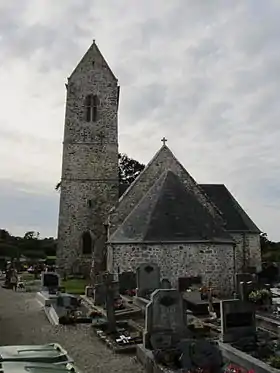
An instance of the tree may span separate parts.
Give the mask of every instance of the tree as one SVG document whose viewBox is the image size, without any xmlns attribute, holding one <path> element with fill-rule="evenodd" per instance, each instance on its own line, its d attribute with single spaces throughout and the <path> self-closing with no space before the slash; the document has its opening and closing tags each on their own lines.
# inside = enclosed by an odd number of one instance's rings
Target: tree
<svg viewBox="0 0 280 373">
<path fill-rule="evenodd" d="M 26 240 L 38 239 L 40 234 L 38 233 L 40 232 L 31 231 L 29 231 L 25 233 L 24 238 Z"/>
<path fill-rule="evenodd" d="M 128 157 L 126 154 L 121 154 L 120 152 L 119 157 L 119 196 L 121 196 L 137 177 L 145 167 L 144 164 L 139 163 L 138 161 Z"/>
<path fill-rule="evenodd" d="M 121 153 L 120 152 L 118 156 L 119 160 L 119 196 L 121 196 L 137 177 L 141 172 L 144 169 L 145 165 L 138 162 L 138 161 L 128 157 L 126 154 Z M 61 181 L 56 184 L 55 189 L 55 190 L 60 191 L 61 185 Z"/>
<path fill-rule="evenodd" d="M 19 258 L 20 254 L 19 248 L 13 245 L 12 245 L 5 243 L 0 243 L 0 255 L 1 257 L 5 257 L 14 259 L 15 258 Z"/>
<path fill-rule="evenodd" d="M 0 229 L 0 240 L 5 242 L 9 241 L 10 237 L 10 235 L 8 231 L 4 229 Z"/>
</svg>

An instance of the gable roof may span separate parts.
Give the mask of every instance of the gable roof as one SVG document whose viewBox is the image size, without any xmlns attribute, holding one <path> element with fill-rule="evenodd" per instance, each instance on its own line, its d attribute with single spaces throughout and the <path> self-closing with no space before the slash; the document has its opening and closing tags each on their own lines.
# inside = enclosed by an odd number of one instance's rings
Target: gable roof
<svg viewBox="0 0 280 373">
<path fill-rule="evenodd" d="M 213 203 L 204 191 L 199 186 L 177 159 L 171 151 L 166 145 L 163 145 L 136 179 L 125 192 L 119 200 L 115 207 L 110 212 L 110 235 L 114 233 L 140 201 L 153 185 L 161 176 L 166 170 L 170 170 L 176 175 L 178 175 L 185 187 L 193 192 L 198 200 L 199 200 L 214 218 L 218 218 L 222 221 L 222 215 L 218 208 Z"/>
<path fill-rule="evenodd" d="M 258 233 L 262 233 L 259 229 L 250 218 L 247 214 L 238 203 L 236 200 L 226 187 L 225 185 L 221 184 L 201 184 L 200 187 L 206 192 L 209 197 L 213 202 L 220 210 L 223 214 L 226 224 L 226 228 L 228 231 L 245 232 Z"/>
<path fill-rule="evenodd" d="M 92 60 L 98 56 L 98 57 L 102 59 L 102 63 L 107 69 L 111 75 L 114 80 L 118 81 L 111 69 L 94 40 L 93 41 L 93 42 L 76 67 L 73 71 L 68 79 L 71 79 L 74 75 L 84 63 L 85 61 Z"/>
<path fill-rule="evenodd" d="M 163 173 L 159 179 L 154 184 L 140 202 L 127 217 L 123 223 L 111 237 L 108 242 L 114 243 L 181 242 L 225 242 L 232 243 L 233 240 L 221 225 L 197 199 L 195 195 L 187 189 L 181 180 L 176 174 L 169 170 Z"/>
</svg>

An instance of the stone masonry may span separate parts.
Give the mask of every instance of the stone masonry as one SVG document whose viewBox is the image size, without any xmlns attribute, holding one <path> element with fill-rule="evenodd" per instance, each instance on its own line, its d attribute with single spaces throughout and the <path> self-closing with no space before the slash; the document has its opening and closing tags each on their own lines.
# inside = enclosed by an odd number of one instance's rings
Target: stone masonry
<svg viewBox="0 0 280 373">
<path fill-rule="evenodd" d="M 119 89 L 118 82 L 95 43 L 93 43 L 68 79 L 64 133 L 58 235 L 57 263 L 60 273 L 84 272 L 88 274 L 93 262 L 94 270 L 107 257 L 107 270 L 114 272 L 135 270 L 142 263 L 151 261 L 160 265 L 162 277 L 170 279 L 174 287 L 179 276 L 202 276 L 203 282 L 212 281 L 222 294 L 227 294 L 233 290 L 234 271 L 239 272 L 245 265 L 260 268 L 261 260 L 259 233 L 256 227 L 252 230 L 246 226 L 247 231 L 228 227 L 229 221 L 223 204 L 218 203 L 225 200 L 219 197 L 216 201 L 203 186 L 198 184 L 176 158 L 168 147 L 164 144 L 123 196 L 119 200 L 118 159 L 118 119 Z M 158 236 L 156 241 L 115 241 L 111 238 L 120 231 L 135 209 L 149 194 L 155 184 L 167 170 L 173 173 L 192 197 L 192 206 L 183 198 L 184 211 L 188 211 L 189 215 L 186 219 L 176 213 L 176 222 L 165 226 L 180 226 L 179 233 L 175 231 L 175 240 L 165 240 Z M 203 215 L 194 212 L 198 210 L 193 198 L 200 204 L 210 217 L 202 230 L 197 229 L 197 217 Z M 189 233 L 199 234 L 180 241 L 176 237 L 185 227 L 189 227 Z M 216 221 L 212 238 L 204 236 L 205 227 L 214 226 L 210 221 Z M 158 216 L 172 216 L 173 202 Z M 145 217 L 131 226 L 130 233 L 145 221 Z M 109 229 L 108 233 L 104 227 L 105 222 Z M 229 212 L 228 217 L 237 216 Z M 172 200 L 178 200 L 178 193 Z M 163 224 L 159 223 L 161 233 Z"/>
<path fill-rule="evenodd" d="M 236 243 L 236 272 L 242 272 L 243 268 L 247 266 L 255 267 L 259 270 L 261 270 L 261 257 L 260 238 L 260 234 L 250 233 L 230 233 Z"/>
<path fill-rule="evenodd" d="M 212 281 L 213 285 L 218 288 L 221 294 L 229 295 L 233 290 L 234 282 L 234 270 L 233 245 L 229 244 L 218 244 L 195 243 L 193 244 L 149 244 L 145 245 L 139 244 L 110 244 L 108 248 L 108 269 L 113 272 L 134 271 L 135 273 L 137 267 L 142 263 L 154 263 L 159 264 L 162 278 L 168 278 L 171 282 L 173 286 L 177 287 L 177 281 L 178 277 L 191 276 L 201 276 L 204 284 L 208 284 L 208 281 Z"/>
<path fill-rule="evenodd" d="M 93 43 L 68 80 L 64 134 L 59 216 L 57 262 L 60 272 L 70 273 L 74 265 L 85 264 L 87 272 L 91 266 L 92 258 L 90 251 L 83 255 L 82 238 L 84 233 L 89 232 L 91 239 L 90 244 L 94 252 L 94 241 L 104 233 L 104 227 L 109 211 L 118 201 L 118 113 L 119 91 L 118 82 L 104 59 L 94 41 Z M 96 121 L 87 121 L 85 104 L 87 95 L 94 95 L 98 97 L 97 117 Z"/>
</svg>

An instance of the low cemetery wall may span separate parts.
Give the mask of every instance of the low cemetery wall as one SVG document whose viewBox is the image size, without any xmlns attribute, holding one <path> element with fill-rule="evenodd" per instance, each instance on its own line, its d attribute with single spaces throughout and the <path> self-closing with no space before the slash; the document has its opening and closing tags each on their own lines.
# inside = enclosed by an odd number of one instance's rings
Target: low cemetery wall
<svg viewBox="0 0 280 373">
<path fill-rule="evenodd" d="M 223 343 L 224 342 L 219 342 L 219 344 L 220 350 L 224 359 L 230 361 L 235 364 L 241 366 L 245 368 L 249 371 L 252 370 L 253 372 L 260 373 L 279 373 L 279 370 L 274 368 L 258 359 L 255 358 L 235 348 L 229 344 Z"/>
</svg>

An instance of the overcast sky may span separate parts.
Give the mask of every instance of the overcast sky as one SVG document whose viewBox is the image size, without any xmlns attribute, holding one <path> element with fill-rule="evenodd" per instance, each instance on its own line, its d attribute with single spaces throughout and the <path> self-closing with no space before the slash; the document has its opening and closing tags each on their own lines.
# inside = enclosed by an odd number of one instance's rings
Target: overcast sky
<svg viewBox="0 0 280 373">
<path fill-rule="evenodd" d="M 200 183 L 224 183 L 263 232 L 267 232 L 271 239 L 280 241 L 280 150 L 280 108 L 279 101 L 280 79 L 280 0 L 107 0 L 0 0 L 0 93 L 1 97 L 0 128 L 0 228 L 6 228 L 13 234 L 21 234 L 30 230 L 40 231 L 42 236 L 56 236 L 57 228 L 59 195 L 54 188 L 60 177 L 66 79 L 94 39 L 121 84 L 121 95 L 119 115 L 119 135 L 120 151 L 144 163 L 148 162 L 161 145 L 160 139 L 165 135 L 168 139 L 168 145 L 194 178 Z"/>
</svg>

